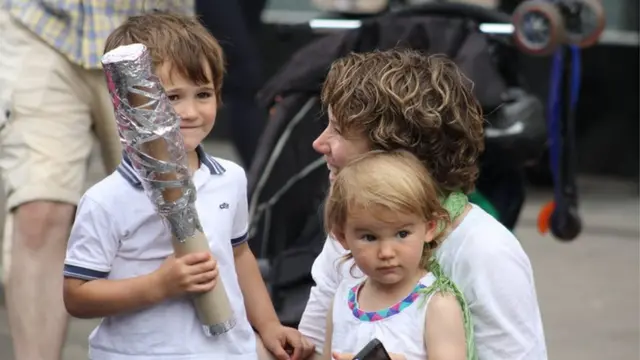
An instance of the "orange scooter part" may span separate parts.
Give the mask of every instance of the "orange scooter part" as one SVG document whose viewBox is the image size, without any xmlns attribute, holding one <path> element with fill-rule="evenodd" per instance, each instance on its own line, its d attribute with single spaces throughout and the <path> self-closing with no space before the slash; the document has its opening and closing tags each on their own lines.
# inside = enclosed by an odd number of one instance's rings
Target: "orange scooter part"
<svg viewBox="0 0 640 360">
<path fill-rule="evenodd" d="M 550 226 L 551 217 L 555 208 L 555 201 L 551 201 L 544 205 L 541 209 L 538 215 L 537 223 L 538 231 L 542 234 L 548 233 Z"/>
</svg>

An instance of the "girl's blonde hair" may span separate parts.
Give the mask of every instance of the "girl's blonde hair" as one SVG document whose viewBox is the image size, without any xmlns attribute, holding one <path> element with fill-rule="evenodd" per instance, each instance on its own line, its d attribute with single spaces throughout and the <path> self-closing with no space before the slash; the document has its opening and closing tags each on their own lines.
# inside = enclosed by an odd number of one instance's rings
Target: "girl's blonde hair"
<svg viewBox="0 0 640 360">
<path fill-rule="evenodd" d="M 380 213 L 380 209 L 396 213 L 412 214 L 422 218 L 426 221 L 435 221 L 445 225 L 449 224 L 450 220 L 448 213 L 442 206 L 440 200 L 442 195 L 435 182 L 418 158 L 406 150 L 396 150 L 394 151 L 371 151 L 352 161 L 338 173 L 332 185 L 325 204 L 324 219 L 325 228 L 328 233 L 342 233 L 350 213 L 363 210 L 373 214 Z M 441 231 L 435 239 L 423 247 L 421 266 L 426 268 L 432 255 L 432 251 L 438 246 L 443 235 Z"/>
</svg>

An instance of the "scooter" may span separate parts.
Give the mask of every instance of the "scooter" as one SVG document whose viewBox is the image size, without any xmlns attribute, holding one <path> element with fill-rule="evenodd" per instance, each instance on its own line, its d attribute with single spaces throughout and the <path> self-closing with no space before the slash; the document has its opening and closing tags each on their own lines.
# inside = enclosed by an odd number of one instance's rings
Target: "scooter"
<svg viewBox="0 0 640 360">
<path fill-rule="evenodd" d="M 605 28 L 605 13 L 601 0 L 528 0 L 519 5 L 514 11 L 512 22 L 514 26 L 514 39 L 516 44 L 523 52 L 535 55 L 546 56 L 554 53 L 561 48 L 567 46 L 575 46 L 579 48 L 587 48 L 596 44 Z"/>
<path fill-rule="evenodd" d="M 548 110 L 549 158 L 554 187 L 554 198 L 540 209 L 538 220 L 538 231 L 544 235 L 550 230 L 553 236 L 562 241 L 571 241 L 577 238 L 582 230 L 582 222 L 578 209 L 578 193 L 576 181 L 576 141 L 575 137 L 576 121 L 575 115 L 579 95 L 581 70 L 580 50 L 595 45 L 603 32 L 605 24 L 604 8 L 599 0 L 530 0 L 523 3 L 513 13 L 514 39 L 518 47 L 525 53 L 542 56 L 553 55 Z"/>
</svg>

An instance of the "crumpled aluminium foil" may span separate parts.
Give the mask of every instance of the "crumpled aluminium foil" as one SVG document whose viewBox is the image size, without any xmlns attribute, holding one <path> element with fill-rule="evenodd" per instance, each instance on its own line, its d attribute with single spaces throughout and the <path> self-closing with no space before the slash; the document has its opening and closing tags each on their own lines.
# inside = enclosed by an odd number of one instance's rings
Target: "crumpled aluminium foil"
<svg viewBox="0 0 640 360">
<path fill-rule="evenodd" d="M 178 241 L 184 241 L 194 234 L 196 230 L 203 231 L 195 207 L 196 192 L 188 168 L 187 158 L 183 140 L 180 130 L 180 119 L 171 104 L 158 78 L 153 72 L 151 58 L 147 49 L 143 44 L 133 44 L 119 47 L 105 54 L 102 59 L 103 67 L 112 101 L 121 142 L 125 152 L 139 175 L 145 192 L 157 209 L 158 213 L 167 221 L 172 232 Z M 181 191 L 181 195 L 173 201 L 167 201 L 163 193 L 170 189 Z M 156 149 L 160 148 L 163 158 L 159 160 L 157 151 L 149 151 L 150 146 Z M 172 179 L 167 181 L 167 173 Z"/>
</svg>

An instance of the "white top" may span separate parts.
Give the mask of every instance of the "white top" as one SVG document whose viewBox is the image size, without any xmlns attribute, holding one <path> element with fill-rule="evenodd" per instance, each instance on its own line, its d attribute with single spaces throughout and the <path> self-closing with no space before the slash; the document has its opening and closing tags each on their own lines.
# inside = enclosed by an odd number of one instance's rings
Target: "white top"
<svg viewBox="0 0 640 360">
<path fill-rule="evenodd" d="M 547 360 L 547 355 L 544 334 L 530 261 L 515 236 L 484 210 L 474 205 L 464 219 L 451 233 L 436 252 L 436 256 L 444 271 L 458 286 L 466 297 L 473 319 L 477 351 L 480 360 Z M 352 278 L 347 265 L 335 268 L 346 251 L 335 241 L 329 238 L 312 266 L 312 275 L 316 285 L 311 289 L 310 298 L 298 329 L 316 344 L 316 349 L 322 352 L 325 332 L 325 318 L 335 292 L 342 279 Z"/>
<path fill-rule="evenodd" d="M 197 192 L 196 207 L 206 236 L 219 266 L 219 274 L 224 284 L 238 324 L 228 333 L 210 338 L 205 336 L 192 303 L 186 298 L 173 299 L 139 311 L 105 318 L 89 337 L 89 357 L 94 360 L 197 360 L 212 359 L 257 360 L 255 335 L 248 321 L 235 267 L 233 246 L 245 242 L 248 223 L 245 173 L 241 167 L 229 161 L 210 157 L 200 150 L 201 167 L 192 176 Z M 80 201 L 68 245 L 64 272 L 65 276 L 89 280 L 105 278 L 111 280 L 130 278 L 147 274 L 156 270 L 173 251 L 170 232 L 141 188 L 139 179 L 126 157 L 116 171 L 89 189 Z"/>
<path fill-rule="evenodd" d="M 374 338 L 379 339 L 389 353 L 403 353 L 407 360 L 423 360 L 427 358 L 427 354 L 424 339 L 426 314 L 428 303 L 433 294 L 427 295 L 420 292 L 434 283 L 435 277 L 430 273 L 422 278 L 410 294 L 396 304 L 386 309 L 373 312 L 366 312 L 359 309 L 357 295 L 362 282 L 342 281 L 337 290 L 333 305 L 332 323 L 333 321 L 332 350 L 342 353 L 349 353 L 356 354 Z"/>
</svg>

